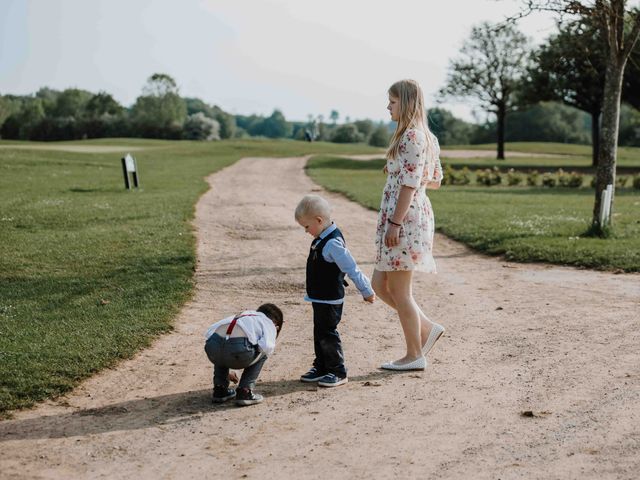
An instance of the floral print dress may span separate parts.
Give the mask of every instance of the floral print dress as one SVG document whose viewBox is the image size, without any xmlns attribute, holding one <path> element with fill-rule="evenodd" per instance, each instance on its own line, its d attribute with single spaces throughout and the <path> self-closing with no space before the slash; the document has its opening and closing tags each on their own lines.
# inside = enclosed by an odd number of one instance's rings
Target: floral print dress
<svg viewBox="0 0 640 480">
<path fill-rule="evenodd" d="M 383 191 L 376 232 L 376 270 L 381 271 L 400 271 L 413 270 L 436 273 L 436 267 L 432 254 L 434 230 L 434 216 L 431 204 L 426 192 L 425 185 L 427 181 L 442 182 L 442 170 L 439 158 L 440 149 L 436 137 L 430 133 L 433 147 L 428 148 L 426 134 L 422 130 L 410 128 L 406 130 L 401 140 L 397 158 L 387 160 L 387 180 Z M 403 185 L 416 189 L 409 209 L 400 228 L 400 245 L 389 248 L 384 245 L 384 237 L 389 224 L 388 220 L 393 218 L 400 190 Z"/>
</svg>

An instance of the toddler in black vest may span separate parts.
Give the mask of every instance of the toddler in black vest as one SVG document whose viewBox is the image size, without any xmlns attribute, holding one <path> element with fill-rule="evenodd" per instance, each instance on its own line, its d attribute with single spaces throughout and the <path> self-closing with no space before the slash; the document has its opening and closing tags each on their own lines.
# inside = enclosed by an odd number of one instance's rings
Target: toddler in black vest
<svg viewBox="0 0 640 480">
<path fill-rule="evenodd" d="M 315 360 L 311 369 L 300 378 L 304 382 L 315 382 L 324 387 L 334 387 L 347 383 L 347 376 L 340 337 L 337 330 L 337 326 L 341 319 L 344 299 L 345 274 L 351 279 L 367 302 L 374 303 L 375 297 L 369 279 L 361 272 L 346 245 L 343 235 L 331 219 L 330 206 L 325 199 L 317 195 L 306 195 L 300 202 L 295 211 L 295 219 L 314 239 L 312 243 L 306 266 L 306 292 L 305 300 L 311 302 L 313 308 Z"/>
</svg>

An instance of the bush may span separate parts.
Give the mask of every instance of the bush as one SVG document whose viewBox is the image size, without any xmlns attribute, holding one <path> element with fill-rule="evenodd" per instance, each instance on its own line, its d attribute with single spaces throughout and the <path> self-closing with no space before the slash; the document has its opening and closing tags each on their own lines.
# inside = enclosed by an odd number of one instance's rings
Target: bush
<svg viewBox="0 0 640 480">
<path fill-rule="evenodd" d="M 188 116 L 183 125 L 183 135 L 185 139 L 194 140 L 220 140 L 220 126 L 219 122 L 206 116 L 203 112 L 199 112 Z"/>
<path fill-rule="evenodd" d="M 516 172 L 512 167 L 507 173 L 507 184 L 510 186 L 520 185 L 524 181 L 523 174 Z"/>
<path fill-rule="evenodd" d="M 457 171 L 452 169 L 450 173 L 451 177 L 450 184 L 455 185 L 468 185 L 471 181 L 471 174 L 468 168 L 465 167 L 461 170 Z"/>
<path fill-rule="evenodd" d="M 578 172 L 565 172 L 560 168 L 557 173 L 558 177 L 558 182 L 559 186 L 563 187 L 578 188 L 582 186 L 584 180 L 584 176 Z"/>
<path fill-rule="evenodd" d="M 543 174 L 542 179 L 542 186 L 547 187 L 555 187 L 557 182 L 555 177 L 550 173 L 547 172 Z"/>
<path fill-rule="evenodd" d="M 634 189 L 636 189 L 640 190 L 640 174 L 639 174 L 635 176 L 634 175 L 632 185 Z"/>
<path fill-rule="evenodd" d="M 449 185 L 453 184 L 453 178 L 456 174 L 456 172 L 450 165 L 446 164 L 445 164 L 443 168 L 443 176 L 441 184 L 444 185 Z"/>
<path fill-rule="evenodd" d="M 532 170 L 534 171 L 530 171 L 527 175 L 527 185 L 530 186 L 537 186 L 538 184 L 539 176 L 539 172 L 536 170 Z"/>
<path fill-rule="evenodd" d="M 492 169 L 478 170 L 476 172 L 476 183 L 483 185 L 490 186 L 501 184 L 502 180 L 501 172 L 495 165 Z"/>
</svg>

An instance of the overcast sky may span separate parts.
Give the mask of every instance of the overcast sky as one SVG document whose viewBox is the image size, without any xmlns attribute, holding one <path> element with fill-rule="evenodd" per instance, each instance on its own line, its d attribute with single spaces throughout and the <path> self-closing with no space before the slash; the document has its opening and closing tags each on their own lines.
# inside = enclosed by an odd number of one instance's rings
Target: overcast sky
<svg viewBox="0 0 640 480">
<path fill-rule="evenodd" d="M 386 92 L 389 85 L 400 78 L 414 78 L 422 84 L 429 106 L 434 104 L 436 91 L 443 85 L 449 60 L 456 55 L 472 25 L 485 20 L 497 22 L 518 11 L 518 0 L 179 0 L 0 0 L 0 94 L 30 94 L 45 86 L 57 89 L 73 87 L 110 93 L 125 106 L 132 105 L 149 75 L 159 71 L 175 77 L 182 95 L 196 97 L 236 114 L 269 114 L 277 107 L 291 120 L 305 120 L 308 114 L 328 116 L 333 108 L 343 117 L 387 119 Z M 537 43 L 549 35 L 556 28 L 550 15 L 537 14 L 522 21 L 519 27 Z M 443 104 L 463 118 L 472 119 L 470 104 Z"/>
</svg>

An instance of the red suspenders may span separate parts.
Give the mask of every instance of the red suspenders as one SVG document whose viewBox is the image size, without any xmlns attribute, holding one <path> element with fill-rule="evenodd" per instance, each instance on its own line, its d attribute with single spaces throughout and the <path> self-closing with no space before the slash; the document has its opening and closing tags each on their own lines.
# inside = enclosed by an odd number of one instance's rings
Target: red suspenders
<svg viewBox="0 0 640 480">
<path fill-rule="evenodd" d="M 234 329 L 238 319 L 242 317 L 247 317 L 252 316 L 254 317 L 258 315 L 250 314 L 245 315 L 241 314 L 237 314 L 230 323 L 226 332 L 226 340 L 228 340 L 233 330 Z"/>
</svg>

